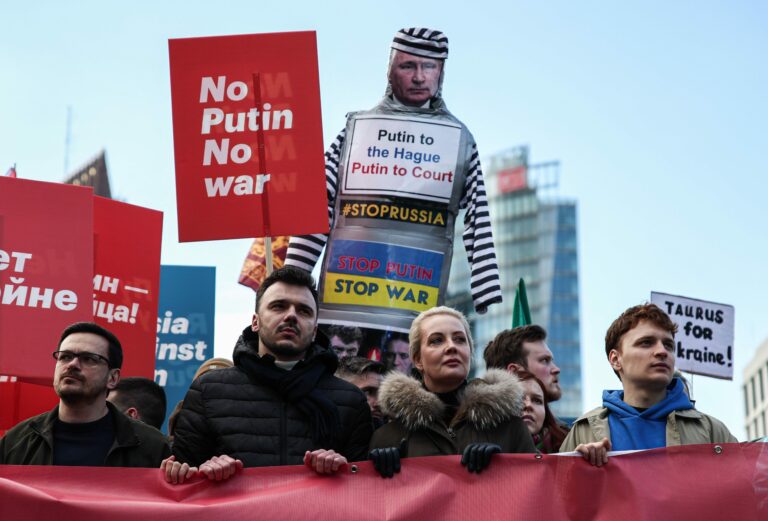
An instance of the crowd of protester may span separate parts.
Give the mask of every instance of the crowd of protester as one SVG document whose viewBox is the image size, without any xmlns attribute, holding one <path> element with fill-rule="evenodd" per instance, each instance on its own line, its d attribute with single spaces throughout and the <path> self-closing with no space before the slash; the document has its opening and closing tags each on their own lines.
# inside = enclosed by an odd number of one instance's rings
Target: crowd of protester
<svg viewBox="0 0 768 521">
<path fill-rule="evenodd" d="M 461 312 L 444 306 L 424 310 L 413 322 L 408 337 L 408 371 L 357 355 L 354 344 L 360 340 L 354 328 L 330 330 L 345 347 L 341 353 L 317 327 L 318 296 L 311 275 L 290 265 L 272 273 L 259 288 L 252 323 L 244 329 L 234 348 L 233 361 L 212 358 L 203 364 L 169 422 L 168 438 L 158 430 L 164 419 L 165 399 L 162 389 L 149 379 L 120 377 L 123 355 L 119 340 L 107 330 L 93 323 L 78 323 L 64 329 L 53 356 L 56 360 L 53 383 L 60 402 L 53 410 L 19 423 L 0 440 L 0 464 L 159 467 L 169 483 L 182 483 L 200 474 L 214 481 L 232 478 L 243 467 L 303 464 L 321 474 L 335 473 L 353 461 L 371 460 L 381 476 L 391 478 L 401 470 L 401 458 L 455 454 L 468 471 L 481 473 L 498 453 L 550 453 L 576 451 L 595 467 L 607 464 L 610 450 L 634 450 L 678 445 L 737 441 L 722 422 L 695 409 L 683 381 L 675 372 L 674 324 L 664 311 L 650 303 L 627 308 L 608 328 L 605 344 L 607 362 L 620 380 L 621 389 L 603 391 L 603 405 L 580 416 L 570 427 L 554 417 L 549 405 L 560 397 L 559 372 L 542 327 L 531 325 L 500 332 L 483 350 L 488 370 L 479 378 L 468 380 L 475 347 L 467 320 Z"/>
</svg>

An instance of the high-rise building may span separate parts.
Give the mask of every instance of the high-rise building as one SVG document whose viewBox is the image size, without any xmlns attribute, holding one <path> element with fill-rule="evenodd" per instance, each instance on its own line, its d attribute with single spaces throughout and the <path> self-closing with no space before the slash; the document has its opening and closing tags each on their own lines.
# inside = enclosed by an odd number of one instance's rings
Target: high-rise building
<svg viewBox="0 0 768 521">
<path fill-rule="evenodd" d="M 473 362 L 476 374 L 484 372 L 483 349 L 498 332 L 511 327 L 515 289 L 521 277 L 525 281 L 533 323 L 541 325 L 549 332 L 547 341 L 561 370 L 560 380 L 563 394 L 560 400 L 552 404 L 553 413 L 561 417 L 578 417 L 582 412 L 582 402 L 576 202 L 553 196 L 559 182 L 559 161 L 528 165 L 528 147 L 516 147 L 484 160 L 485 181 L 504 298 L 503 304 L 492 305 L 484 315 L 473 312 L 470 294 L 468 264 L 459 252 L 455 252 L 446 304 L 463 311 L 468 316 L 477 348 Z M 456 248 L 461 250 L 461 223 L 456 232 Z"/>
<path fill-rule="evenodd" d="M 65 184 L 69 184 L 92 187 L 95 195 L 107 198 L 112 198 L 106 162 L 106 155 L 103 149 L 99 154 L 64 181 Z"/>
<path fill-rule="evenodd" d="M 768 399 L 766 399 L 766 392 L 768 385 L 768 338 L 757 350 L 751 361 L 746 366 L 743 373 L 744 379 L 743 387 L 745 410 L 745 426 L 748 440 L 768 436 L 766 415 L 768 414 Z"/>
</svg>

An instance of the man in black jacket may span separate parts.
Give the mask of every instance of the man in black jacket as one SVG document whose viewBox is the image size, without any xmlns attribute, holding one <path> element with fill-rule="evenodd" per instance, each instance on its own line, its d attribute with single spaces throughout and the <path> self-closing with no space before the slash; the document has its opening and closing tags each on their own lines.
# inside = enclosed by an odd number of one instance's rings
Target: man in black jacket
<svg viewBox="0 0 768 521">
<path fill-rule="evenodd" d="M 251 326 L 245 329 L 236 346 L 233 356 L 235 367 L 206 373 L 192 384 L 176 423 L 172 457 L 164 461 L 161 467 L 168 482 L 181 483 L 199 471 L 214 480 L 227 479 L 242 467 L 304 464 L 320 473 L 332 473 L 348 462 L 366 459 L 372 428 L 371 414 L 364 395 L 354 386 L 333 376 L 337 363 L 336 355 L 329 349 L 327 339 L 317 332 L 317 295 L 313 278 L 306 272 L 296 267 L 284 267 L 268 276 L 257 293 L 257 303 Z"/>
<path fill-rule="evenodd" d="M 129 467 L 156 467 L 170 452 L 167 441 L 160 431 L 128 417 L 107 401 L 107 395 L 119 382 L 123 356 L 122 348 L 118 339 L 109 331 L 93 322 L 78 322 L 64 329 L 53 357 L 56 361 L 52 386 L 60 399 L 59 404 L 52 410 L 24 421 L 13 428 L 0 440 L 0 464 Z"/>
</svg>

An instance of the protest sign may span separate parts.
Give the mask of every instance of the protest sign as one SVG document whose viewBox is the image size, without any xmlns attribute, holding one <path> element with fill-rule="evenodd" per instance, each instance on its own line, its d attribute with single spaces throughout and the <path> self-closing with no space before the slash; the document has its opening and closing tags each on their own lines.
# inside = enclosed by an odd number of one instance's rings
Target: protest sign
<svg viewBox="0 0 768 521">
<path fill-rule="evenodd" d="M 153 377 L 155 364 L 154 352 L 160 268 L 160 257 L 162 234 L 162 212 L 94 196 L 94 227 L 95 259 L 93 281 L 93 320 L 114 333 L 122 343 L 124 359 L 121 375 L 125 377 L 130 376 Z"/>
<path fill-rule="evenodd" d="M 50 384 L 55 363 L 50 354 L 55 350 L 61 331 L 73 322 L 92 320 L 93 228 L 93 198 L 91 188 L 0 177 L 0 374 L 17 376 L 20 380 Z"/>
<path fill-rule="evenodd" d="M 668 314 L 679 328 L 675 338 L 676 368 L 683 371 L 725 379 L 733 379 L 734 306 L 656 292 L 651 292 L 651 301 Z"/>
<path fill-rule="evenodd" d="M 213 356 L 214 323 L 215 313 L 215 267 L 177 266 L 162 266 L 160 280 L 160 297 L 156 330 L 156 356 L 155 381 L 164 388 L 167 400 L 167 413 L 162 430 L 167 433 L 167 420 L 177 403 L 183 399 L 199 366 Z"/>
<path fill-rule="evenodd" d="M 179 236 L 181 242 L 246 237 L 323 233 L 328 231 L 327 203 L 325 185 L 316 41 L 314 32 L 279 33 L 169 40 Z"/>
<path fill-rule="evenodd" d="M 379 194 L 446 203 L 451 199 L 461 136 L 461 126 L 445 120 L 432 120 L 390 115 L 360 115 L 354 120 L 351 132 L 342 193 L 364 195 Z"/>
<path fill-rule="evenodd" d="M 18 381 L 16 377 L 0 376 L 0 425 L 0 436 L 21 421 L 50 410 L 59 403 L 59 398 L 50 384 L 50 380 L 46 385 L 41 385 Z M 49 380 L 53 378 L 52 370 Z"/>
<path fill-rule="evenodd" d="M 329 246 L 327 269 L 323 287 L 323 302 L 410 310 L 420 312 L 437 304 L 444 255 L 439 252 L 375 242 L 339 239 Z"/>
</svg>

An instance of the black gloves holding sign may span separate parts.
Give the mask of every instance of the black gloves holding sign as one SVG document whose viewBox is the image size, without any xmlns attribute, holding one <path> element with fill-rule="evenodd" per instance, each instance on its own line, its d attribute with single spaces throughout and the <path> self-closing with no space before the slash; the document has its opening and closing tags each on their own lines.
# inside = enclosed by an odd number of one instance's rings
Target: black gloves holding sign
<svg viewBox="0 0 768 521">
<path fill-rule="evenodd" d="M 464 450 L 461 460 L 461 464 L 467 467 L 467 471 L 479 473 L 490 465 L 491 456 L 496 453 L 500 453 L 502 448 L 498 445 L 493 443 L 470 443 Z"/>
<path fill-rule="evenodd" d="M 478 474 L 489 466 L 492 454 L 501 453 L 501 446 L 491 443 L 472 443 L 467 446 L 464 451 L 461 460 L 461 464 L 465 466 L 470 473 L 474 472 Z M 369 458 L 373 463 L 375 468 L 383 478 L 391 478 L 395 473 L 399 473 L 401 469 L 401 453 L 399 448 L 395 447 L 387 447 L 374 449 L 369 452 Z"/>
<path fill-rule="evenodd" d="M 369 459 L 373 461 L 374 467 L 384 479 L 393 477 L 394 473 L 399 473 L 401 468 L 400 459 L 400 450 L 396 447 L 388 447 L 384 448 L 373 449 L 369 453 Z"/>
</svg>

